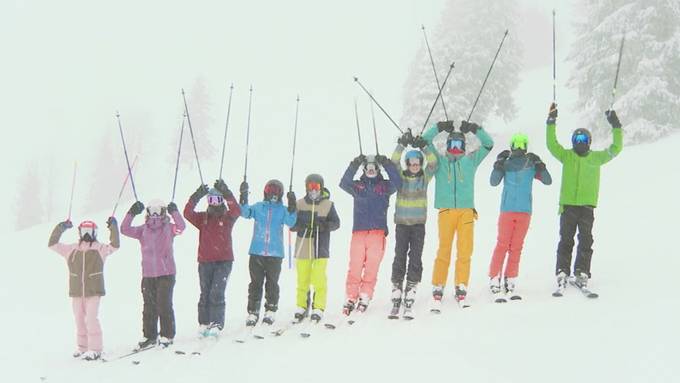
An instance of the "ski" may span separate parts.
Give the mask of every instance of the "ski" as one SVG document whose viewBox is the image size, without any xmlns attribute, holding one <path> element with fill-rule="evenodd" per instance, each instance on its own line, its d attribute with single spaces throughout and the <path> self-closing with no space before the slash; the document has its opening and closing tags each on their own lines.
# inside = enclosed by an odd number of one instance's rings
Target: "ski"
<svg viewBox="0 0 680 383">
<path fill-rule="evenodd" d="M 309 338 L 318 327 L 320 322 L 318 321 L 313 320 L 309 320 L 302 325 L 304 326 L 300 329 L 300 333 L 299 333 L 302 338 Z"/>
<path fill-rule="evenodd" d="M 253 337 L 255 331 L 254 331 L 256 326 L 247 326 L 235 336 L 234 341 L 237 343 L 245 343 L 248 339 Z"/>
<path fill-rule="evenodd" d="M 436 314 L 440 314 L 441 312 L 442 304 L 441 299 L 433 299 L 432 304 L 430 310 L 431 313 Z"/>
<path fill-rule="evenodd" d="M 509 299 L 512 301 L 517 301 L 522 300 L 522 296 L 516 293 L 511 293 Z"/>
<path fill-rule="evenodd" d="M 599 297 L 599 294 L 596 293 L 592 291 L 587 287 L 578 285 L 575 280 L 571 280 L 570 279 L 569 284 L 575 287 L 586 297 L 590 299 L 594 299 Z"/>
<path fill-rule="evenodd" d="M 301 323 L 303 321 L 294 319 L 278 329 L 271 332 L 271 335 L 275 336 L 279 336 L 283 335 L 286 331 L 295 326 Z"/>
<path fill-rule="evenodd" d="M 507 299 L 505 295 L 499 292 L 500 293 L 493 294 L 493 302 L 496 303 L 507 303 Z"/>
</svg>

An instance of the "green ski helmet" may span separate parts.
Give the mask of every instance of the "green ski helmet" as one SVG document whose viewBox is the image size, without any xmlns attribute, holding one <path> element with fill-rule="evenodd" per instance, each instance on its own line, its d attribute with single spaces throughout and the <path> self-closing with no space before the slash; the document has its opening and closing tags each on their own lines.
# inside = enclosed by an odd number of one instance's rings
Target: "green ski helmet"
<svg viewBox="0 0 680 383">
<path fill-rule="evenodd" d="M 528 137 L 526 134 L 522 133 L 514 133 L 510 140 L 510 147 L 512 151 L 517 150 L 522 150 L 525 154 L 528 150 Z"/>
</svg>

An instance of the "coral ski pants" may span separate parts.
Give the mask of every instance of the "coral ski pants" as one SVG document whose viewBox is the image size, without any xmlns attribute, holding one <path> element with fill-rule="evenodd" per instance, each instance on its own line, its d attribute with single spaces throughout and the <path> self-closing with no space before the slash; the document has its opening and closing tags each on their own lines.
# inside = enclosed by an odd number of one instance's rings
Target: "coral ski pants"
<svg viewBox="0 0 680 383">
<path fill-rule="evenodd" d="M 91 351 L 101 352 L 103 347 L 103 337 L 98 315 L 100 300 L 101 296 L 94 296 L 90 297 L 72 297 L 72 307 L 75 319 L 77 331 L 77 347 L 80 352 Z"/>
<path fill-rule="evenodd" d="M 507 254 L 507 260 L 503 276 L 510 278 L 514 278 L 518 276 L 520 257 L 524 242 L 529 226 L 531 218 L 530 213 L 522 212 L 501 212 L 498 221 L 498 230 L 497 243 L 491 259 L 488 276 L 492 278 L 499 277 Z"/>
<path fill-rule="evenodd" d="M 312 308 L 316 309 L 325 310 L 327 299 L 327 282 L 326 271 L 328 258 L 320 258 L 316 259 L 296 259 L 297 279 L 297 296 L 296 303 L 298 307 L 307 308 L 308 304 L 312 302 Z M 310 302 L 308 302 L 308 294 L 310 290 L 310 284 L 314 292 Z"/>
<path fill-rule="evenodd" d="M 380 264 L 385 252 L 385 232 L 382 230 L 366 230 L 353 232 L 350 247 L 350 254 L 349 267 L 346 282 L 346 298 L 356 301 L 360 294 L 365 295 L 370 299 L 373 295 L 376 283 Z"/>
<path fill-rule="evenodd" d="M 474 221 L 477 217 L 476 211 L 471 208 L 459 208 L 455 209 L 440 209 L 438 215 L 439 241 L 439 246 L 435 260 L 432 280 L 432 284 L 436 286 L 445 286 L 447 280 L 453 241 L 456 234 L 458 235 L 456 246 L 457 250 L 455 266 L 455 285 L 463 284 L 467 286 L 469 281 L 471 256 L 473 251 L 474 227 Z"/>
</svg>

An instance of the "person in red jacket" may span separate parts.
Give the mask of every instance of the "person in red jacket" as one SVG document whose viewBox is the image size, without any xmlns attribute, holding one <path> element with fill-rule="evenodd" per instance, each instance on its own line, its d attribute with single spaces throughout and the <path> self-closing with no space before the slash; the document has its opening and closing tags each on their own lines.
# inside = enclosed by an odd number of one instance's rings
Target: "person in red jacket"
<svg viewBox="0 0 680 383">
<path fill-rule="evenodd" d="M 208 185 L 201 185 L 191 196 L 184 209 L 184 217 L 199 230 L 198 264 L 199 262 L 200 295 L 198 307 L 199 336 L 218 336 L 225 324 L 225 289 L 231 271 L 234 258 L 232 247 L 232 230 L 234 223 L 240 214 L 240 208 L 232 193 L 223 180 L 219 179 L 215 183 L 213 189 L 208 189 Z M 207 194 L 207 212 L 198 212 L 194 210 L 197 203 Z"/>
</svg>

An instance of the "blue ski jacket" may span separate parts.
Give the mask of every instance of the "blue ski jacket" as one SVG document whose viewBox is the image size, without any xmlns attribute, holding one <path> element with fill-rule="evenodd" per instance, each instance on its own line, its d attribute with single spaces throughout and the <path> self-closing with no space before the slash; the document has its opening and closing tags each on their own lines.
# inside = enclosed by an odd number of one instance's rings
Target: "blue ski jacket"
<svg viewBox="0 0 680 383">
<path fill-rule="evenodd" d="M 520 155 L 512 155 L 503 162 L 503 170 L 495 169 L 492 172 L 490 178 L 490 184 L 497 187 L 503 179 L 503 188 L 500 211 L 505 212 L 521 212 L 532 213 L 532 187 L 534 178 L 549 186 L 552 182 L 550 173 L 546 169 L 542 171 L 537 171 L 535 167 L 535 163 L 528 158 L 526 154 Z"/>
<path fill-rule="evenodd" d="M 287 208 L 280 202 L 261 201 L 251 206 L 247 204 L 241 205 L 241 217 L 255 220 L 253 234 L 249 251 L 249 255 L 267 256 L 284 258 L 283 229 L 284 224 L 291 227 L 295 224 L 297 217 L 296 212 L 290 213 Z"/>
</svg>

